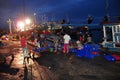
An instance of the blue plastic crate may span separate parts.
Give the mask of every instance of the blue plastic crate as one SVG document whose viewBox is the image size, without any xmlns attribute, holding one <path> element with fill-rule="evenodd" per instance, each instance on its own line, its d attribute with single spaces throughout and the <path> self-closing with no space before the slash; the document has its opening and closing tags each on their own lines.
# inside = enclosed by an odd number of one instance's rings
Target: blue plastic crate
<svg viewBox="0 0 120 80">
<path fill-rule="evenodd" d="M 75 48 L 71 48 L 70 47 L 69 52 L 74 53 L 78 52 L 77 51 L 77 49 Z"/>
<path fill-rule="evenodd" d="M 33 49 L 33 51 L 37 52 L 41 52 L 40 51 L 39 49 Z"/>
<path fill-rule="evenodd" d="M 83 56 L 86 58 L 88 58 L 93 59 L 95 55 L 93 54 L 87 54 Z"/>
<path fill-rule="evenodd" d="M 76 53 L 76 56 L 81 58 L 81 57 L 85 56 L 81 53 L 80 55 L 80 53 Z"/>
<path fill-rule="evenodd" d="M 115 58 L 112 56 L 108 54 L 105 54 L 104 57 L 106 60 L 111 61 L 115 61 Z"/>
</svg>

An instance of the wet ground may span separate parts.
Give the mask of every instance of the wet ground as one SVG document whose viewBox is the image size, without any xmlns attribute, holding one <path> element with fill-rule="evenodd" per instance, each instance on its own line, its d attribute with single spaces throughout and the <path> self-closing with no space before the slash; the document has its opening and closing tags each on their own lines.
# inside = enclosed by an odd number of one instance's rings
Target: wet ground
<svg viewBox="0 0 120 80">
<path fill-rule="evenodd" d="M 43 65 L 50 68 L 51 71 L 57 76 L 59 80 L 119 80 L 120 78 L 120 64 L 115 62 L 111 62 L 104 59 L 103 55 L 101 53 L 101 56 L 97 57 L 95 57 L 94 59 L 80 58 L 77 57 L 73 55 L 75 54 L 70 54 L 66 56 L 65 57 L 62 53 L 60 54 L 47 53 L 49 52 L 45 53 L 41 53 L 44 55 L 38 59 L 36 59 L 40 65 Z"/>
<path fill-rule="evenodd" d="M 7 61 L 7 64 L 1 65 L 0 66 L 0 80 L 116 80 L 120 80 L 120 62 L 112 62 L 105 60 L 103 56 L 103 52 L 99 53 L 101 54 L 100 56 L 96 56 L 94 59 L 82 58 L 76 57 L 73 53 L 69 53 L 69 55 L 65 56 L 64 54 L 60 52 L 59 54 L 53 53 L 47 51 L 45 52 L 40 52 L 41 56 L 36 58 L 34 62 L 36 62 L 38 66 L 36 66 L 39 68 L 36 68 L 35 69 L 36 65 L 32 65 L 32 67 L 27 64 L 26 67 L 23 64 L 23 58 L 21 54 L 21 48 L 20 48 L 18 43 L 14 43 L 14 46 L 11 46 L 7 48 L 13 49 L 11 53 L 6 57 Z M 32 71 L 33 75 L 34 73 L 34 78 L 31 79 L 31 74 L 30 76 L 31 71 Z M 39 74 L 43 75 L 43 77 L 44 78 L 40 79 Z M 54 78 L 50 78 L 48 79 L 49 76 L 56 77 Z M 16 46 L 17 44 L 17 48 Z M 45 72 L 46 70 L 46 74 Z"/>
</svg>

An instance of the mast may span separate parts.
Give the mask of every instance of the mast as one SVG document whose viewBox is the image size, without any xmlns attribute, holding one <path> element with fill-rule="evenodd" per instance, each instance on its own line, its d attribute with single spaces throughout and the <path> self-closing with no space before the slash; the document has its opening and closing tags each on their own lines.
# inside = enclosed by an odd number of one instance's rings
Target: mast
<svg viewBox="0 0 120 80">
<path fill-rule="evenodd" d="M 71 22 L 69 20 L 68 14 L 66 14 L 66 17 L 67 21 L 66 19 L 67 23 Z"/>
<path fill-rule="evenodd" d="M 109 3 L 108 5 L 108 0 L 106 0 L 106 16 L 108 17 L 109 16 L 108 11 Z"/>
</svg>

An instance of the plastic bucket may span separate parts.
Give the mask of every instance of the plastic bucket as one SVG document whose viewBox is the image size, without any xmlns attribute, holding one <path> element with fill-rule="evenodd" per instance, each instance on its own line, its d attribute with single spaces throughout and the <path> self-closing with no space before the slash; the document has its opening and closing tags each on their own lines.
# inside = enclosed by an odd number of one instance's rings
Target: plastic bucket
<svg viewBox="0 0 120 80">
<path fill-rule="evenodd" d="M 50 48 L 50 52 L 53 52 L 54 49 L 52 48 Z"/>
</svg>

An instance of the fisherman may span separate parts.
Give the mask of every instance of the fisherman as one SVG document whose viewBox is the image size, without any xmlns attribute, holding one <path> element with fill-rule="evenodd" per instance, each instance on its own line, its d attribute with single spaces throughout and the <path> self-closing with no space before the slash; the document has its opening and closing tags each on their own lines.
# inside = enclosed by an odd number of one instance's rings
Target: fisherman
<svg viewBox="0 0 120 80">
<path fill-rule="evenodd" d="M 79 50 L 83 49 L 83 47 L 82 43 L 78 40 L 76 41 L 77 47 L 78 51 Z"/>
<path fill-rule="evenodd" d="M 69 36 L 66 32 L 64 36 L 63 35 L 64 43 L 64 48 L 63 53 L 67 53 L 65 55 L 69 53 L 69 44 L 71 39 L 70 34 Z"/>
<path fill-rule="evenodd" d="M 55 49 L 54 52 L 57 53 L 59 44 L 59 39 L 60 38 L 56 37 L 54 39 L 54 45 Z"/>
<path fill-rule="evenodd" d="M 24 58 L 23 63 L 23 64 L 27 63 L 25 61 L 27 58 L 28 65 L 29 63 L 29 52 L 28 51 L 26 38 L 23 36 L 22 36 L 20 40 L 23 53 Z"/>
</svg>

